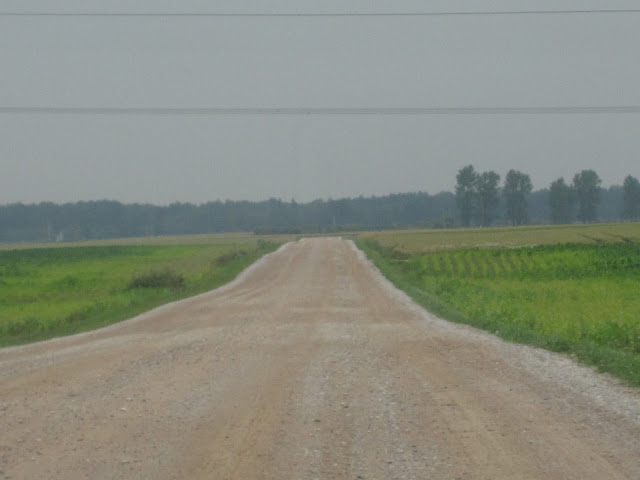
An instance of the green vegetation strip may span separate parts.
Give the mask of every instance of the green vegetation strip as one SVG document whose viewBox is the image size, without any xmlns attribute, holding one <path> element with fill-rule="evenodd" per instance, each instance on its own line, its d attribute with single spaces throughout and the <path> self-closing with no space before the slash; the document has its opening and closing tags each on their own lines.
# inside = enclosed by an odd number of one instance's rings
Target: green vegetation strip
<svg viewBox="0 0 640 480">
<path fill-rule="evenodd" d="M 230 281 L 241 271 L 263 255 L 276 249 L 280 244 L 261 240 L 248 244 L 106 246 L 43 248 L 0 251 L 0 346 L 19 344 L 96 329 L 133 316 L 156 306 L 210 290 Z"/>
<path fill-rule="evenodd" d="M 487 330 L 509 341 L 527 344 L 573 355 L 581 361 L 618 377 L 635 386 L 640 386 L 640 272 L 640 242 L 582 244 L 572 243 L 510 248 L 460 248 L 423 253 L 428 248 L 418 248 L 422 253 L 410 253 L 382 245 L 372 237 L 360 239 L 357 243 L 374 262 L 385 276 L 419 303 L 441 317 Z"/>
</svg>

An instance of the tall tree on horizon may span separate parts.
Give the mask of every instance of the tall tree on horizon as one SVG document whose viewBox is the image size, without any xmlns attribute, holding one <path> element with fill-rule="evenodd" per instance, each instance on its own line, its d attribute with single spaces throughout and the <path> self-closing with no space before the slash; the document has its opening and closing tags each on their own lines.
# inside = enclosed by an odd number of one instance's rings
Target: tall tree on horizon
<svg viewBox="0 0 640 480">
<path fill-rule="evenodd" d="M 456 176 L 456 203 L 460 213 L 461 223 L 463 227 L 470 227 L 473 216 L 476 200 L 476 184 L 478 175 L 472 165 L 467 165 L 459 170 Z"/>
<path fill-rule="evenodd" d="M 476 180 L 477 204 L 476 215 L 477 223 L 484 227 L 490 226 L 492 222 L 495 210 L 499 203 L 499 187 L 500 177 L 495 171 L 487 171 L 477 176 Z"/>
<path fill-rule="evenodd" d="M 527 201 L 527 197 L 532 191 L 533 187 L 530 177 L 526 174 L 512 169 L 506 174 L 503 190 L 503 195 L 506 205 L 506 216 L 508 221 L 514 226 L 521 225 L 528 223 Z"/>
<path fill-rule="evenodd" d="M 584 223 L 590 223 L 597 220 L 597 211 L 601 196 L 601 191 L 600 186 L 602 181 L 598 175 L 594 170 L 583 170 L 575 175 L 573 179 L 573 189 L 575 190 L 578 203 L 578 219 Z"/>
<path fill-rule="evenodd" d="M 551 183 L 549 191 L 549 205 L 551 213 L 551 222 L 554 224 L 566 224 L 570 223 L 573 217 L 573 211 L 575 200 L 575 193 L 570 185 L 566 185 L 564 178 L 560 176 L 560 178 Z"/>
<path fill-rule="evenodd" d="M 637 178 L 629 175 L 624 179 L 623 188 L 623 218 L 631 220 L 636 220 L 640 219 L 640 183 Z"/>
</svg>

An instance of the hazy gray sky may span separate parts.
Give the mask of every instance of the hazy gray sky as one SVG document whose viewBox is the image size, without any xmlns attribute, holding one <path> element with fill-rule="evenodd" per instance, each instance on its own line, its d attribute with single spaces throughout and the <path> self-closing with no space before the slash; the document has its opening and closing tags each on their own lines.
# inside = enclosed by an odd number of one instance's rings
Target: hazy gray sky
<svg viewBox="0 0 640 480">
<path fill-rule="evenodd" d="M 627 14 L 436 17 L 260 18 L 190 18 L 0 17 L 0 107 L 439 107 L 640 105 L 640 13 Z M 578 169 L 595 168 L 607 185 L 620 184 L 627 173 L 640 177 L 640 114 L 359 116 L 179 116 L 55 115 L 0 113 L 0 203 L 107 199 L 164 204 L 176 201 L 204 202 L 219 199 L 265 199 L 271 197 L 306 201 L 318 198 L 381 194 L 421 190 L 433 193 L 454 188 L 456 170 L 471 162 L 479 170 L 493 169 L 503 176 L 512 167 L 531 174 L 535 189 L 544 187 L 561 175 L 569 180 Z M 297 12 L 389 12 L 418 11 L 640 8 L 640 1 L 535 0 L 413 1 L 346 0 L 192 1 L 137 0 L 101 2 L 89 0 L 0 0 L 0 11 Z"/>
</svg>

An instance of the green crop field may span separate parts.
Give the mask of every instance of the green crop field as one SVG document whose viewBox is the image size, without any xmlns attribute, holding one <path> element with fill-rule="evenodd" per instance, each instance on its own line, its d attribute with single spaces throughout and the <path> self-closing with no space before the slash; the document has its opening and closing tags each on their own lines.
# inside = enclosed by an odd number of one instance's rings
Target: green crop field
<svg viewBox="0 0 640 480">
<path fill-rule="evenodd" d="M 640 224 L 632 224 L 468 230 L 435 232 L 427 231 L 369 233 L 360 237 L 358 243 L 393 282 L 430 310 L 446 318 L 488 330 L 510 341 L 520 342 L 574 355 L 582 361 L 614 374 L 636 385 L 640 385 Z"/>
<path fill-rule="evenodd" d="M 264 254 L 277 248 L 279 242 L 260 240 L 248 235 L 242 238 L 235 236 L 218 236 L 210 238 L 150 239 L 146 245 L 118 245 L 118 240 L 92 246 L 67 246 L 9 249 L 0 250 L 0 346 L 23 343 L 90 330 L 127 318 L 161 304 L 209 290 L 229 281 L 243 269 Z"/>
</svg>

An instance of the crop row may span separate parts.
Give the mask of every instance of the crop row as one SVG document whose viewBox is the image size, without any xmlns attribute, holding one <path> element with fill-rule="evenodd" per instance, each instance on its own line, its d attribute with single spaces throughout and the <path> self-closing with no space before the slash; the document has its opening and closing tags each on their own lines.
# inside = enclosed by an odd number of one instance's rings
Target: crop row
<svg viewBox="0 0 640 480">
<path fill-rule="evenodd" d="M 630 244 L 590 245 L 583 244 L 553 245 L 512 249 L 464 249 L 429 253 L 410 260 L 425 275 L 440 277 L 489 278 L 571 279 L 618 275 L 633 276 L 640 272 L 640 245 Z"/>
</svg>

